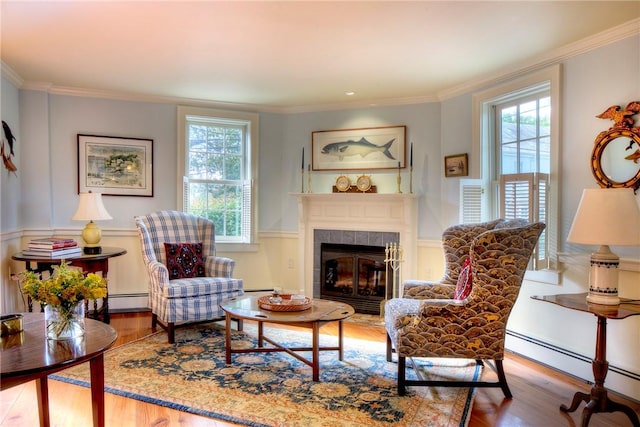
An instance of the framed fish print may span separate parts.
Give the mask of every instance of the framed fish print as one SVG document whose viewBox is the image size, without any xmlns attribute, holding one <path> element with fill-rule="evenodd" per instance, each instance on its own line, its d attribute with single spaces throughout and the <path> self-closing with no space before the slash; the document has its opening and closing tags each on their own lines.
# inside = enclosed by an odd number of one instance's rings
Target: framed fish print
<svg viewBox="0 0 640 427">
<path fill-rule="evenodd" d="M 334 130 L 316 131 L 312 132 L 312 167 L 313 171 L 346 170 L 397 169 L 406 167 L 406 126 L 388 126 L 380 127 Z"/>
<path fill-rule="evenodd" d="M 92 191 L 108 195 L 140 196 L 153 197 L 153 139 L 147 139 L 86 135 L 78 134 L 78 193 Z"/>
</svg>

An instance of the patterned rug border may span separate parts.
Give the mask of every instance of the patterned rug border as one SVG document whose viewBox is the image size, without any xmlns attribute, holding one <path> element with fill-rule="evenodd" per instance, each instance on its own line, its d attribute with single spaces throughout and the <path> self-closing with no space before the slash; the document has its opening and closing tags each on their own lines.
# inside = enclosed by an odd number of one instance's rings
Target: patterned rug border
<svg viewBox="0 0 640 427">
<path fill-rule="evenodd" d="M 197 415 L 250 427 L 271 427 L 271 425 L 236 417 L 219 412 L 194 407 L 166 400 L 148 396 L 135 392 L 124 391 L 117 388 L 111 387 L 105 385 L 105 392 L 115 395 L 161 406 Z M 455 427 L 467 427 L 470 419 L 470 413 L 476 392 L 476 388 L 468 388 L 464 402 L 464 406 L 460 423 Z M 62 374 L 49 375 L 49 378 L 55 380 L 83 387 L 90 388 L 90 381 L 66 377 Z M 107 353 L 116 351 L 125 347 L 134 345 L 139 342 L 149 339 L 159 334 L 167 333 L 161 330 L 149 334 L 114 348 L 108 350 Z M 476 365 L 472 376 L 475 381 L 482 375 L 482 369 L 480 365 Z M 353 343 L 362 342 L 366 342 L 371 343 L 371 341 L 362 340 L 353 338 L 345 338 L 345 345 L 349 342 Z M 250 330 L 253 325 L 248 325 Z M 327 335 L 321 334 L 321 337 Z"/>
</svg>

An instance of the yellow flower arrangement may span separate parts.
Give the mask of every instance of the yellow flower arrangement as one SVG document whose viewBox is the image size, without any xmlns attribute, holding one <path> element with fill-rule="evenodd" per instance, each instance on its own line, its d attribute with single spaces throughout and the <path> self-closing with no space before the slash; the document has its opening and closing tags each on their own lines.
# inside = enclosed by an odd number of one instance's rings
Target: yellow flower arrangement
<svg viewBox="0 0 640 427">
<path fill-rule="evenodd" d="M 42 279 L 40 275 L 32 271 L 21 272 L 20 282 L 22 286 L 22 292 L 30 296 L 32 300 L 57 309 L 61 318 L 56 335 L 60 335 L 63 330 L 69 327 L 74 311 L 78 304 L 85 299 L 92 300 L 99 298 L 104 298 L 107 294 L 107 280 L 94 273 L 85 274 L 78 269 L 70 269 L 63 260 L 59 266 L 54 266 L 54 273 L 48 279 Z"/>
</svg>

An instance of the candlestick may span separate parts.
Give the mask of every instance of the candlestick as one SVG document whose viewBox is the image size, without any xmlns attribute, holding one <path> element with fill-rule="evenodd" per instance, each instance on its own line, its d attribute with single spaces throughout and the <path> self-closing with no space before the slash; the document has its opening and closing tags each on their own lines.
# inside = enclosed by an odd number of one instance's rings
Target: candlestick
<svg viewBox="0 0 640 427">
<path fill-rule="evenodd" d="M 308 173 L 307 176 L 308 180 L 307 187 L 307 191 L 308 193 L 312 193 L 311 184 L 311 166 L 309 163 L 307 169 Z"/>
<path fill-rule="evenodd" d="M 410 149 L 410 165 L 412 168 L 413 164 L 413 142 L 411 142 Z"/>
<path fill-rule="evenodd" d="M 305 162 L 304 159 L 304 146 L 302 149 L 302 162 L 301 167 L 303 171 L 304 169 Z"/>
<path fill-rule="evenodd" d="M 411 194 L 413 193 L 412 186 L 412 180 L 413 166 L 410 166 L 410 171 L 409 192 Z"/>
<path fill-rule="evenodd" d="M 304 166 L 301 170 L 301 193 L 304 193 L 304 177 L 305 171 Z"/>
<path fill-rule="evenodd" d="M 397 184 L 397 192 L 398 194 L 402 193 L 401 188 L 401 179 L 400 166 L 400 162 L 398 162 L 398 167 Z"/>
</svg>

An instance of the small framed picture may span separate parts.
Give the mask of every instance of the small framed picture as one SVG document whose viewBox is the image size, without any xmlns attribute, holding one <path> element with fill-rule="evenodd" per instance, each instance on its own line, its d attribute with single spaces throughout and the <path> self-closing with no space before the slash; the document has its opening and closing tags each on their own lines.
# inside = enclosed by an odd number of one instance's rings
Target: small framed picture
<svg viewBox="0 0 640 427">
<path fill-rule="evenodd" d="M 468 176 L 468 157 L 467 153 L 463 153 L 465 154 L 460 154 L 445 156 L 444 160 L 445 174 L 446 177 L 451 177 Z"/>
<path fill-rule="evenodd" d="M 92 190 L 107 195 L 142 196 L 153 197 L 153 140 L 147 139 L 86 135 L 78 134 L 78 193 L 85 192 Z"/>
</svg>

